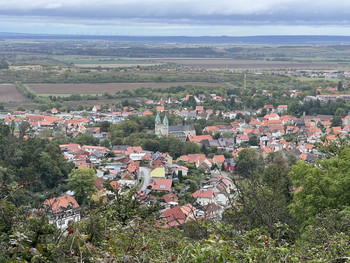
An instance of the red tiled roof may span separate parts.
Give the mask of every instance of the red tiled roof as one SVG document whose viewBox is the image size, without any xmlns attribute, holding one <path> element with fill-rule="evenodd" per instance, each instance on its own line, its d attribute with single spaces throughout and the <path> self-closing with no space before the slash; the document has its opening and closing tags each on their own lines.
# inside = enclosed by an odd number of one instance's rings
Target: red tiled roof
<svg viewBox="0 0 350 263">
<path fill-rule="evenodd" d="M 195 198 L 210 198 L 208 199 L 213 198 L 211 197 L 218 195 L 210 189 L 206 190 L 198 190 L 192 194 L 192 197 Z"/>
<path fill-rule="evenodd" d="M 174 202 L 178 203 L 179 201 L 177 196 L 173 193 L 168 193 L 170 194 L 167 194 L 161 197 L 160 199 L 164 200 L 166 203 L 173 202 Z"/>
<path fill-rule="evenodd" d="M 219 163 L 220 164 L 224 162 L 225 160 L 225 159 L 224 155 L 216 155 L 212 158 L 215 159 L 216 163 Z"/>
<path fill-rule="evenodd" d="M 200 135 L 196 136 L 192 136 L 194 137 L 190 136 L 188 137 L 190 142 L 195 142 L 199 143 L 204 140 L 213 140 L 213 138 L 209 135 Z"/>
<path fill-rule="evenodd" d="M 52 210 L 53 213 L 57 213 L 62 212 L 67 209 L 70 204 L 71 206 L 71 208 L 78 208 L 79 206 L 77 202 L 73 196 L 68 195 L 65 195 L 45 200 L 43 204 L 49 206 L 50 210 Z"/>
<path fill-rule="evenodd" d="M 154 179 L 152 183 L 147 186 L 150 186 L 152 190 L 165 191 L 170 191 L 172 186 L 172 179 L 167 179 L 158 178 Z"/>
<path fill-rule="evenodd" d="M 180 207 L 176 206 L 176 207 L 167 210 L 162 213 L 162 217 L 163 215 L 167 220 L 169 222 L 180 220 L 184 220 L 186 216 L 181 210 Z"/>
</svg>

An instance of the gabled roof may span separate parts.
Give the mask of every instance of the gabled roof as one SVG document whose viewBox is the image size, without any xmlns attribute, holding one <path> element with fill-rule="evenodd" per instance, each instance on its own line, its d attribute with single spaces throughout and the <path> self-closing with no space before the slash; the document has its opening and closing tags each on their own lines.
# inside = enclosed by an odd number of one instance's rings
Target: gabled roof
<svg viewBox="0 0 350 263">
<path fill-rule="evenodd" d="M 79 206 L 77 202 L 73 196 L 68 195 L 65 195 L 61 196 L 45 200 L 43 204 L 44 206 L 48 206 L 50 210 L 54 213 L 59 213 L 64 211 L 68 209 L 78 208 Z"/>
<path fill-rule="evenodd" d="M 224 163 L 225 159 L 225 156 L 223 155 L 215 155 L 213 158 L 217 164 L 218 162 L 219 164 Z"/>
<path fill-rule="evenodd" d="M 96 177 L 95 180 L 94 184 L 97 189 L 98 190 L 102 190 L 104 187 L 104 183 L 103 179 L 102 179 L 98 177 Z"/>
<path fill-rule="evenodd" d="M 168 193 L 170 194 L 167 194 L 161 197 L 160 199 L 165 201 L 167 203 L 173 202 L 178 203 L 179 201 L 178 197 L 173 193 Z"/>
<path fill-rule="evenodd" d="M 181 211 L 180 207 L 176 206 L 176 207 L 167 210 L 162 213 L 162 216 L 166 218 L 168 222 L 168 223 L 173 222 L 180 222 L 178 223 L 184 222 L 186 215 Z"/>
<path fill-rule="evenodd" d="M 192 194 L 192 197 L 195 198 L 207 198 L 209 199 L 215 197 L 217 194 L 210 189 L 206 189 L 208 190 L 198 190 Z"/>
<path fill-rule="evenodd" d="M 189 136 L 188 139 L 190 142 L 195 142 L 199 143 L 203 140 L 213 140 L 213 138 L 209 135 L 200 135 L 196 136 Z"/>
<path fill-rule="evenodd" d="M 165 179 L 157 178 L 153 180 L 153 182 L 148 185 L 152 190 L 165 191 L 170 191 L 171 189 L 173 180 L 171 179 Z"/>
</svg>

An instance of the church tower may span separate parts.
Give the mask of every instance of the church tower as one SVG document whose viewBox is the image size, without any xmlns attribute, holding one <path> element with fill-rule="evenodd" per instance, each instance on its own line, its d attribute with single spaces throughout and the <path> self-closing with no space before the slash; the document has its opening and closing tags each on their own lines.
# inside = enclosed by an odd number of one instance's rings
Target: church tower
<svg viewBox="0 0 350 263">
<path fill-rule="evenodd" d="M 161 130 L 161 126 L 162 126 L 159 114 L 158 112 L 155 119 L 155 134 L 158 136 L 162 136 Z"/>
<path fill-rule="evenodd" d="M 169 134 L 169 124 L 168 119 L 166 115 L 165 116 L 162 123 L 160 118 L 159 113 L 157 113 L 155 121 L 155 134 L 160 137 L 161 136 L 168 136 Z"/>
<path fill-rule="evenodd" d="M 164 136 L 168 136 L 169 134 L 169 124 L 167 116 L 165 115 L 163 120 L 162 131 L 162 135 Z"/>
</svg>

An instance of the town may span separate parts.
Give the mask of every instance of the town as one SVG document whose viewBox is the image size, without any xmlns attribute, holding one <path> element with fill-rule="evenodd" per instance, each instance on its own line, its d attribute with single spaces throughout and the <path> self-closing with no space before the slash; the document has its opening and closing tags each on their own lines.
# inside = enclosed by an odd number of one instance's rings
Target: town
<svg viewBox="0 0 350 263">
<path fill-rule="evenodd" d="M 160 210 L 159 223 L 164 227 L 178 226 L 191 219 L 205 217 L 213 220 L 221 218 L 225 209 L 232 204 L 238 190 L 231 178 L 239 172 L 235 161 L 241 151 L 248 148 L 255 150 L 265 158 L 271 153 L 280 152 L 294 163 L 298 160 L 313 164 L 317 159 L 324 157 L 324 153 L 319 152 L 317 145 L 323 145 L 345 137 L 350 130 L 350 116 L 342 113 L 342 118 L 336 123 L 333 115 L 322 115 L 308 116 L 304 114 L 298 118 L 289 114 L 288 105 L 267 105 L 257 110 L 240 110 L 228 112 L 209 109 L 202 105 L 206 98 L 204 94 L 200 95 L 188 94 L 180 102 L 195 101 L 196 106 L 177 109 L 170 107 L 179 102 L 167 97 L 158 101 L 147 100 L 137 106 L 147 109 L 141 112 L 131 106 L 102 108 L 98 105 L 93 106 L 90 111 L 59 112 L 55 107 L 46 113 L 36 114 L 20 111 L 15 111 L 1 116 L 5 124 L 15 126 L 19 131 L 24 125 L 27 129 L 25 136 L 44 136 L 51 140 L 68 142 L 59 145 L 66 161 L 73 164 L 76 169 L 95 169 L 94 188 L 89 198 L 97 200 L 113 193 L 106 189 L 105 181 L 121 192 L 131 188 L 137 188 L 134 198 L 139 199 L 144 206 L 154 202 L 160 202 Z M 111 143 L 118 134 L 111 130 L 112 125 L 126 124 L 137 118 L 147 117 L 154 123 L 154 128 L 147 131 L 157 137 L 175 138 L 184 144 L 177 152 L 171 149 L 172 153 L 162 151 L 145 139 L 139 146 L 134 141 L 129 145 Z M 74 191 L 70 189 L 65 194 L 48 199 L 43 203 L 49 210 L 50 222 L 63 229 L 67 228 L 70 220 L 77 221 L 81 220 L 79 203 L 74 199 Z M 202 130 L 195 129 L 193 124 L 201 120 L 209 121 L 214 116 L 226 120 L 226 124 L 205 126 Z M 208 99 L 221 102 L 231 99 L 211 94 Z M 169 117 L 181 118 L 181 124 L 169 125 Z M 328 100 L 339 98 L 342 95 L 327 95 Z M 319 95 L 315 100 L 322 101 L 326 95 Z M 79 200 L 82 205 L 88 200 Z M 291 95 L 301 94 L 295 91 Z M 69 139 L 77 141 L 68 143 Z"/>
</svg>

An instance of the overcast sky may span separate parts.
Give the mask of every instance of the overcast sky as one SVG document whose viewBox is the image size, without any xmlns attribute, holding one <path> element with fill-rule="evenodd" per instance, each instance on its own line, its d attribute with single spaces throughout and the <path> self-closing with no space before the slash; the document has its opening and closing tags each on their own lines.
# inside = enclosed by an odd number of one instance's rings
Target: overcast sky
<svg viewBox="0 0 350 263">
<path fill-rule="evenodd" d="M 344 0 L 254 0 L 119 0 L 0 0 L 0 32 L 44 33 L 59 34 L 126 35 L 167 36 L 171 35 L 192 36 L 219 36 L 223 35 L 232 36 L 263 35 L 350 35 L 350 1 Z"/>
</svg>

